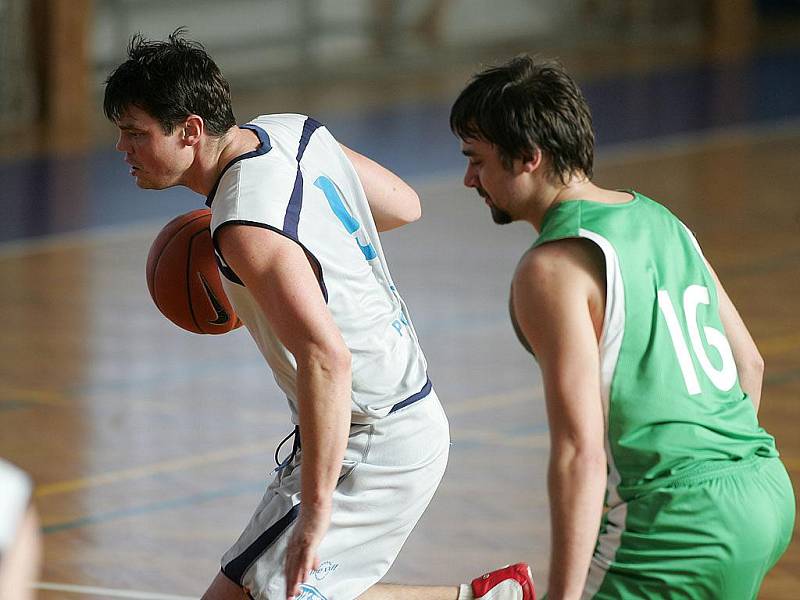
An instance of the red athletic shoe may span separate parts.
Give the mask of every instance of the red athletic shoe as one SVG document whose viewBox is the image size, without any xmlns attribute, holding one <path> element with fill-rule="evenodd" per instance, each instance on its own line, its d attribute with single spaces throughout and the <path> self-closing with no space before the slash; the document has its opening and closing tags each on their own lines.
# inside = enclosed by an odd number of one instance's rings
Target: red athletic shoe
<svg viewBox="0 0 800 600">
<path fill-rule="evenodd" d="M 471 585 L 475 600 L 535 600 L 535 594 L 531 571 L 527 563 L 517 563 L 485 574 L 473 580 Z"/>
</svg>

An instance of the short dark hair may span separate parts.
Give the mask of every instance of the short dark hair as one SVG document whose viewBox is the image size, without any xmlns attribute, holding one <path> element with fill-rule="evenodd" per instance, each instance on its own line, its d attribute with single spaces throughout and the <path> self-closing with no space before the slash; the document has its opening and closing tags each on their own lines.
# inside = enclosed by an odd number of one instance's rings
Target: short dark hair
<svg viewBox="0 0 800 600">
<path fill-rule="evenodd" d="M 594 135 L 590 110 L 578 86 L 559 62 L 520 55 L 499 66 L 491 67 L 475 75 L 456 100 L 451 110 L 450 129 L 461 139 L 482 139 L 496 145 L 505 168 L 510 168 L 513 159 L 530 157 L 534 149 L 538 148 L 549 158 L 554 174 L 564 183 L 571 172 L 580 171 L 591 179 L 593 172 L 594 148 Z"/>
<path fill-rule="evenodd" d="M 184 29 L 180 28 L 171 33 L 166 41 L 150 41 L 138 33 L 131 38 L 127 51 L 128 59 L 117 67 L 107 79 L 103 106 L 106 117 L 116 123 L 130 106 L 135 106 L 143 110 L 158 121 L 166 134 L 171 133 L 179 123 L 193 113 L 203 118 L 208 134 L 219 137 L 236 124 L 231 104 L 230 87 L 218 67 L 200 43 L 187 40 L 183 37 Z"/>
</svg>

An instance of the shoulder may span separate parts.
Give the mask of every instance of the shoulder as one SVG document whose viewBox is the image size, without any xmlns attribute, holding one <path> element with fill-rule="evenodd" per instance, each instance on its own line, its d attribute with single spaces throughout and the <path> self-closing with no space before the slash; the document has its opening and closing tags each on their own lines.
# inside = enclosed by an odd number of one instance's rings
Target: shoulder
<svg viewBox="0 0 800 600">
<path fill-rule="evenodd" d="M 543 244 L 530 249 L 523 255 L 518 264 L 514 277 L 514 282 L 527 283 L 534 282 L 549 283 L 570 282 L 576 277 L 585 276 L 596 278 L 597 273 L 602 273 L 604 261 L 602 250 L 592 241 L 581 238 L 565 238 Z"/>
<path fill-rule="evenodd" d="M 279 189 L 282 182 L 294 183 L 297 167 L 282 152 L 276 151 L 253 156 L 240 157 L 231 162 L 221 174 L 218 184 L 217 191 L 230 190 L 254 192 L 275 187 Z"/>
<path fill-rule="evenodd" d="M 515 271 L 512 287 L 512 302 L 520 322 L 545 316 L 555 318 L 562 318 L 571 311 L 589 309 L 596 319 L 601 319 L 605 302 L 605 269 L 602 251 L 591 241 L 579 238 L 567 238 L 534 247 L 523 255 Z"/>
<path fill-rule="evenodd" d="M 303 137 L 309 137 L 313 134 L 319 135 L 318 131 L 327 131 L 324 124 L 310 116 L 298 113 L 280 113 L 259 116 L 249 122 L 248 125 L 259 127 L 268 132 L 271 138 L 275 138 L 280 143 L 295 143 Z"/>
<path fill-rule="evenodd" d="M 301 125 L 307 120 L 311 118 L 307 115 L 298 113 L 273 113 L 260 115 L 248 122 L 251 124 L 260 126 L 279 125 Z"/>
<path fill-rule="evenodd" d="M 276 227 L 282 227 L 291 198 L 297 171 L 283 161 L 268 158 L 269 154 L 238 162 L 225 171 L 220 179 L 210 204 L 212 215 L 211 227 L 214 232 L 221 224 L 233 220 L 244 220 L 259 223 L 266 223 Z"/>
</svg>

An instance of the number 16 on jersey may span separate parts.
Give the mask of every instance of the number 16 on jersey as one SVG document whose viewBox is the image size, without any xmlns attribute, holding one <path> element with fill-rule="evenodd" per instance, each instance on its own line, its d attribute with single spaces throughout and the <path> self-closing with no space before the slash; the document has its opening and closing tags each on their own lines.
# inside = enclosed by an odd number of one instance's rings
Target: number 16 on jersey
<svg viewBox="0 0 800 600">
<path fill-rule="evenodd" d="M 665 318 L 675 352 L 688 393 L 693 396 L 701 393 L 701 388 L 692 358 L 693 353 L 705 374 L 717 389 L 724 391 L 730 390 L 736 382 L 737 374 L 734 358 L 728 341 L 723 332 L 706 325 L 702 328 L 707 344 L 716 349 L 720 356 L 722 363 L 719 369 L 714 366 L 709 358 L 701 335 L 697 312 L 700 304 L 706 305 L 710 304 L 708 289 L 704 286 L 691 285 L 684 291 L 682 299 L 684 321 L 691 346 L 691 352 L 684 336 L 681 325 L 668 291 L 658 290 L 658 306 Z"/>
</svg>

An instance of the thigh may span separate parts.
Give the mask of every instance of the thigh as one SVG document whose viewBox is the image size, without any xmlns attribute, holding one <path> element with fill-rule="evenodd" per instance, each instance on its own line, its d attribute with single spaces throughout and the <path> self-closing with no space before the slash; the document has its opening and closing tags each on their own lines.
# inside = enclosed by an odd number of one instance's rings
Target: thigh
<svg viewBox="0 0 800 600">
<path fill-rule="evenodd" d="M 658 490 L 612 510 L 606 517 L 587 585 L 587 597 L 606 598 L 661 597 L 711 599 L 723 597 L 754 598 L 765 575 L 788 545 L 794 522 L 794 496 L 783 465 L 776 459 L 759 459 L 727 474 Z"/>
<path fill-rule="evenodd" d="M 375 423 L 352 426 L 341 474 L 334 493 L 331 525 L 319 548 L 320 567 L 312 572 L 302 588 L 301 598 L 340 599 L 355 598 L 380 579 L 390 567 L 408 536 L 430 501 L 444 473 L 449 445 L 446 420 L 435 395 Z M 285 598 L 284 557 L 290 531 L 300 509 L 300 478 L 302 470 L 302 451 L 277 475 L 241 537 L 223 558 L 223 573 L 247 589 L 257 600 Z"/>
</svg>

